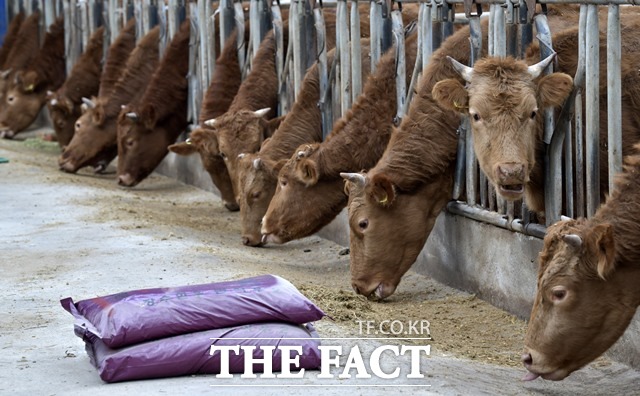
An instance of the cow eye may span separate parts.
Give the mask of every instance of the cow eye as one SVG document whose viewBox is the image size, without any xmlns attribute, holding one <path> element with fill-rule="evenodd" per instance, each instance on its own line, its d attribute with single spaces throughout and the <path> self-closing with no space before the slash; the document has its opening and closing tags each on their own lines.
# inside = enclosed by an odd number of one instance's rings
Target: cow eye
<svg viewBox="0 0 640 396">
<path fill-rule="evenodd" d="M 566 298 L 567 293 L 567 290 L 562 287 L 556 287 L 552 289 L 551 296 L 552 301 L 557 302 L 559 302 Z"/>
<path fill-rule="evenodd" d="M 473 120 L 477 122 L 478 121 L 480 121 L 480 116 L 476 113 L 475 112 L 472 116 Z"/>
<path fill-rule="evenodd" d="M 9 96 L 7 99 L 8 103 L 11 104 L 14 102 L 15 98 L 14 96 Z"/>
<path fill-rule="evenodd" d="M 78 121 L 75 125 L 76 130 L 77 129 L 80 129 L 81 125 L 80 121 L 79 123 Z"/>
<path fill-rule="evenodd" d="M 226 162 L 227 158 L 227 157 L 225 153 L 224 152 L 220 152 L 220 155 Z"/>
<path fill-rule="evenodd" d="M 531 115 L 531 119 L 534 119 L 536 117 L 537 113 L 537 111 L 535 110 L 533 111 L 532 111 Z"/>
<path fill-rule="evenodd" d="M 134 145 L 135 141 L 134 139 L 130 138 L 126 140 L 126 144 L 128 147 L 132 147 Z"/>
<path fill-rule="evenodd" d="M 261 193 L 260 191 L 256 191 L 251 194 L 251 196 L 254 200 L 255 199 L 259 198 Z"/>
<path fill-rule="evenodd" d="M 367 219 L 363 219 L 359 221 L 358 225 L 361 230 L 365 230 L 368 226 L 368 221 Z"/>
<path fill-rule="evenodd" d="M 280 182 L 281 187 L 285 187 L 287 184 L 287 180 L 285 179 L 281 179 Z"/>
</svg>

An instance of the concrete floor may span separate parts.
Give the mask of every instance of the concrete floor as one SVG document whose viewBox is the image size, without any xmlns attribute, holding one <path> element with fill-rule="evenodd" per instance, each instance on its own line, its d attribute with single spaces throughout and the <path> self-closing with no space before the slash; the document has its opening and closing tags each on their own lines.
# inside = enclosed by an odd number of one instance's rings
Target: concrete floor
<svg viewBox="0 0 640 396">
<path fill-rule="evenodd" d="M 592 394 L 623 395 L 640 394 L 640 373 L 617 363 L 593 364 L 557 384 L 540 380 L 522 384 L 523 369 L 484 364 L 447 356 L 432 356 L 421 360 L 426 379 L 410 380 L 404 378 L 410 362 L 385 360 L 385 371 L 397 363 L 402 368 L 400 378 L 392 380 L 370 379 L 330 380 L 316 379 L 318 372 L 307 372 L 303 380 L 218 379 L 208 375 L 108 384 L 101 381 L 84 351 L 83 342 L 73 334 L 73 319 L 60 306 L 59 299 L 70 296 L 77 300 L 137 288 L 171 286 L 219 281 L 263 273 L 280 272 L 284 266 L 297 266 L 296 272 L 316 276 L 317 266 L 327 273 L 340 262 L 340 274 L 345 274 L 344 261 L 329 260 L 341 247 L 315 236 L 270 250 L 276 255 L 257 265 L 256 252 L 266 251 L 241 247 L 237 233 L 238 215 L 225 212 L 218 199 L 210 193 L 155 175 L 134 191 L 120 189 L 106 176 L 61 174 L 55 167 L 55 153 L 26 147 L 20 142 L 0 141 L 0 156 L 11 161 L 0 165 L 0 338 L 0 394 L 36 395 L 223 394 L 320 394 L 324 395 L 361 394 L 445 394 L 449 395 Z M 178 224 L 163 221 L 171 205 L 192 204 L 213 227 L 208 231 L 187 221 Z M 156 215 L 143 218 L 128 212 L 120 213 L 121 203 L 133 201 L 146 207 L 157 207 Z M 324 319 L 317 327 L 321 337 L 344 337 L 346 332 L 338 325 Z M 357 342 L 363 350 L 370 350 L 380 344 L 371 340 Z M 190 212 L 184 214 L 195 224 L 199 218 Z M 302 251 L 313 248 L 312 257 Z M 329 280 L 340 283 L 340 276 Z"/>
</svg>

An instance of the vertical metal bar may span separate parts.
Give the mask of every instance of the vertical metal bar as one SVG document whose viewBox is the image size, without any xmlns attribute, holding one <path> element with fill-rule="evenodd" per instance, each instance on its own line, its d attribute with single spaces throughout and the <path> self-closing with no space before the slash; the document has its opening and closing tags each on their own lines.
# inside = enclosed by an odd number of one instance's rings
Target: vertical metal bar
<svg viewBox="0 0 640 396">
<path fill-rule="evenodd" d="M 583 93 L 585 88 L 586 68 L 586 35 L 587 13 L 587 5 L 583 3 L 580 8 L 578 47 L 578 65 L 574 81 L 574 85 L 576 92 L 574 103 L 575 109 L 575 129 L 576 173 L 575 177 L 576 203 L 576 217 L 584 217 L 586 208 L 585 170 L 584 143 L 585 134 L 584 130 Z"/>
<path fill-rule="evenodd" d="M 620 63 L 621 55 L 620 16 L 619 6 L 610 3 L 608 13 L 607 40 L 607 101 L 608 123 L 608 147 L 609 193 L 611 194 L 614 188 L 614 175 L 622 171 L 621 100 L 621 67 Z"/>
<path fill-rule="evenodd" d="M 168 7 L 165 5 L 163 0 L 160 0 L 158 8 L 158 22 L 160 27 L 159 30 L 159 56 L 162 57 L 167 44 L 168 38 L 168 26 L 167 15 Z"/>
<path fill-rule="evenodd" d="M 218 10 L 220 14 L 219 20 L 220 28 L 220 39 L 221 47 L 226 41 L 226 40 L 231 34 L 235 25 L 235 21 L 234 16 L 235 12 L 232 0 L 220 0 L 219 6 Z"/>
<path fill-rule="evenodd" d="M 574 193 L 573 170 L 573 140 L 571 122 L 569 121 L 563 127 L 565 130 L 564 144 L 565 174 L 565 197 L 566 195 L 565 215 L 573 218 L 575 213 L 574 210 L 574 199 L 575 193 Z"/>
<path fill-rule="evenodd" d="M 371 68 L 371 73 L 375 72 L 379 60 L 381 56 L 382 34 L 382 20 L 381 9 L 382 5 L 376 0 L 371 0 L 370 5 L 370 34 Z"/>
<path fill-rule="evenodd" d="M 357 0 L 352 0 L 351 5 L 351 67 L 352 77 L 351 75 L 352 83 L 352 99 L 354 103 L 357 98 L 362 92 L 362 73 L 361 56 L 360 33 L 360 19 Z"/>
<path fill-rule="evenodd" d="M 136 19 L 136 23 L 141 24 L 142 30 L 142 34 L 145 35 L 147 34 L 151 27 L 151 7 L 150 0 L 141 0 L 140 15 Z"/>
<path fill-rule="evenodd" d="M 199 52 L 200 48 L 200 31 L 205 29 L 200 29 L 199 23 L 198 4 L 191 2 L 188 4 L 190 19 L 189 62 L 189 71 L 188 78 L 189 86 L 188 113 L 190 123 L 197 124 L 199 119 L 199 112 L 202 100 L 202 89 L 203 85 L 201 79 L 202 75 L 199 67 L 202 63 L 202 54 Z"/>
<path fill-rule="evenodd" d="M 88 44 L 91 32 L 89 20 L 89 14 L 88 5 L 86 1 L 79 1 L 77 6 L 77 10 L 79 14 L 81 33 L 81 47 L 80 53 L 82 53 Z"/>
<path fill-rule="evenodd" d="M 244 79 L 248 73 L 251 59 L 251 53 L 256 54 L 259 47 L 253 46 L 253 42 L 249 41 L 247 49 L 247 44 L 245 41 L 245 35 L 244 12 L 241 2 L 234 2 L 234 15 L 235 27 L 237 31 L 237 52 L 238 60 L 242 70 L 242 78 Z"/>
<path fill-rule="evenodd" d="M 433 52 L 433 45 L 432 32 L 433 28 L 432 15 L 432 3 L 431 1 L 427 3 L 421 3 L 420 8 L 424 10 L 421 22 L 422 30 L 422 70 L 428 65 L 430 59 Z"/>
<path fill-rule="evenodd" d="M 108 53 L 108 49 L 111 43 L 111 38 L 109 18 L 110 9 L 109 6 L 109 0 L 102 0 L 102 18 L 104 26 L 103 47 L 103 58 L 102 56 L 103 62 L 107 57 Z"/>
<path fill-rule="evenodd" d="M 215 68 L 215 61 L 217 57 L 215 42 L 216 42 L 216 34 L 215 17 L 211 0 L 203 0 L 205 3 L 206 24 L 204 28 L 207 39 L 206 38 L 207 50 L 207 56 L 206 61 L 208 65 L 208 76 L 207 76 L 209 83 Z M 221 50 L 224 44 L 225 43 L 219 42 L 219 47 Z"/>
<path fill-rule="evenodd" d="M 488 26 L 488 48 L 487 48 L 489 56 L 494 56 L 495 52 L 494 47 L 495 14 L 495 10 L 497 6 L 496 4 L 490 4 L 490 12 Z"/>
<path fill-rule="evenodd" d="M 283 23 L 282 16 L 279 5 L 275 4 L 271 6 L 271 13 L 273 17 L 272 22 L 274 31 L 274 35 L 276 43 L 276 70 L 278 79 L 279 95 L 279 105 L 278 114 L 283 114 L 286 104 L 286 97 L 285 90 L 286 90 L 284 74 L 285 68 L 284 50 L 283 29 Z"/>
<path fill-rule="evenodd" d="M 435 14 L 432 22 L 432 49 L 433 51 L 437 50 L 440 46 L 442 42 L 442 32 L 443 8 L 442 4 L 443 0 L 432 0 L 433 7 L 436 7 L 431 11 Z"/>
<path fill-rule="evenodd" d="M 351 90 L 352 88 L 350 82 L 350 53 L 349 44 L 348 21 L 347 3 L 346 0 L 338 0 L 337 5 L 337 24 L 336 29 L 338 33 L 339 53 L 339 63 L 340 67 L 339 71 L 340 85 L 340 92 L 342 93 L 341 102 L 341 116 L 345 115 L 351 106 Z"/>
<path fill-rule="evenodd" d="M 395 9 L 392 13 L 393 32 L 396 46 L 396 84 L 397 106 L 397 111 L 394 123 L 398 126 L 404 116 L 404 112 L 406 100 L 406 69 L 405 42 L 404 29 L 401 12 Z"/>
<path fill-rule="evenodd" d="M 450 36 L 454 33 L 454 29 L 455 11 L 454 5 L 443 1 L 442 13 L 443 17 L 442 30 L 442 40 L 443 42 Z"/>
<path fill-rule="evenodd" d="M 143 37 L 145 33 L 144 31 L 143 8 L 143 1 L 139 1 L 134 4 L 134 14 L 136 26 L 136 37 Z"/>
<path fill-rule="evenodd" d="M 505 15 L 504 9 L 501 5 L 496 5 L 494 13 L 494 56 L 501 57 L 506 57 L 506 42 Z"/>
<path fill-rule="evenodd" d="M 198 69 L 200 83 L 202 88 L 208 87 L 210 83 L 209 74 L 209 64 L 208 60 L 209 56 L 209 45 L 213 46 L 215 43 L 209 43 L 207 39 L 207 21 L 209 16 L 206 10 L 206 4 L 208 0 L 197 0 L 197 8 L 196 13 L 198 30 L 197 28 L 195 32 L 193 30 L 191 34 L 197 34 L 199 37 L 199 46 L 198 50 L 199 54 L 199 71 Z M 198 118 L 194 120 L 197 122 Z"/>
<path fill-rule="evenodd" d="M 586 120 L 586 160 L 587 170 L 586 174 L 587 192 L 587 209 L 586 213 L 589 218 L 594 214 L 600 202 L 599 157 L 599 40 L 598 9 L 597 5 L 588 5 L 587 12 L 586 41 L 586 90 L 585 88 L 586 100 L 585 112 Z"/>
<path fill-rule="evenodd" d="M 171 42 L 175 34 L 180 23 L 178 13 L 178 0 L 168 0 L 168 34 L 167 43 Z"/>
<path fill-rule="evenodd" d="M 392 27 L 391 13 L 392 9 L 392 0 L 382 0 L 381 15 L 382 20 L 381 49 L 381 53 L 384 54 L 392 45 L 393 40 Z"/>
<path fill-rule="evenodd" d="M 55 20 L 56 19 L 54 6 L 55 5 L 53 1 L 45 1 L 44 6 L 44 14 L 45 26 L 50 26 Z"/>
<path fill-rule="evenodd" d="M 304 7 L 301 0 L 296 0 L 290 5 L 294 8 L 290 12 L 292 20 L 289 27 L 290 31 L 289 35 L 290 39 L 293 43 L 293 67 L 294 97 L 294 101 L 298 92 L 299 92 L 304 73 L 304 49 L 304 44 L 305 40 L 303 35 L 304 31 L 302 24 L 304 19 Z"/>
<path fill-rule="evenodd" d="M 471 205 L 475 205 L 477 201 L 478 169 L 478 165 L 475 153 L 473 147 L 473 139 L 470 127 L 468 116 L 465 116 L 462 125 L 466 133 L 464 137 L 465 140 L 463 145 L 464 153 L 458 150 L 458 156 L 464 156 L 466 160 L 465 168 L 466 170 L 466 186 L 467 202 Z M 470 16 L 469 20 L 470 30 L 470 43 L 471 49 L 470 66 L 473 66 L 480 57 L 482 52 L 482 30 L 479 16 Z"/>
<path fill-rule="evenodd" d="M 320 8 L 315 8 L 314 13 L 316 36 L 318 43 L 317 47 L 322 49 L 319 54 L 317 63 L 319 79 L 319 96 L 320 100 L 318 104 L 321 112 L 322 120 L 322 132 L 323 140 L 325 140 L 331 130 L 332 122 L 331 105 L 325 102 L 328 97 L 329 85 L 328 66 L 327 51 L 325 43 L 326 41 L 326 28 L 322 11 Z"/>
</svg>

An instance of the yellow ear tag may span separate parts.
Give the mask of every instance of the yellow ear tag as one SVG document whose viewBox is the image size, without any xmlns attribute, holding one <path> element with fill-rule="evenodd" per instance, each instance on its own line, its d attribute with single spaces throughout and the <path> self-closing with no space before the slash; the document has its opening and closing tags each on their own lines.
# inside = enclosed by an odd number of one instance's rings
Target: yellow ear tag
<svg viewBox="0 0 640 396">
<path fill-rule="evenodd" d="M 388 200 L 388 196 L 385 196 L 385 198 L 379 201 L 380 204 L 385 205 L 387 204 Z"/>
<path fill-rule="evenodd" d="M 34 89 L 34 84 L 31 84 L 25 88 L 25 91 L 28 92 L 32 92 Z"/>
</svg>

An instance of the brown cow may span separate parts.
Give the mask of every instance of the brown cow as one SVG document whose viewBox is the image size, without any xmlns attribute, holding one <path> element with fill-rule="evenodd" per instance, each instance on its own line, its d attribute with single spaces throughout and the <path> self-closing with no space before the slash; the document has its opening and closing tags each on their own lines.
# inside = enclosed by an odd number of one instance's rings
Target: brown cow
<svg viewBox="0 0 640 396">
<path fill-rule="evenodd" d="M 47 96 L 47 105 L 54 128 L 58 143 L 62 149 L 70 142 L 73 135 L 75 122 L 81 113 L 82 98 L 94 96 L 98 94 L 102 69 L 104 27 L 99 27 L 92 35 L 83 53 L 73 67 L 66 81 L 56 92 L 49 92 Z"/>
<path fill-rule="evenodd" d="M 275 192 L 278 172 L 299 146 L 306 143 L 318 142 L 322 140 L 322 126 L 321 113 L 318 104 L 320 100 L 320 85 L 317 64 L 314 64 L 307 73 L 302 83 L 298 98 L 282 123 L 271 138 L 264 142 L 259 152 L 242 155 L 238 162 L 238 191 L 237 198 L 240 205 L 240 213 L 242 229 L 242 240 L 245 245 L 258 246 L 262 244 L 261 237 L 261 221 Z M 362 77 L 365 82 L 370 70 L 369 39 L 361 39 L 362 57 Z M 328 65 L 333 62 L 335 49 L 327 53 Z"/>
<path fill-rule="evenodd" d="M 532 380 L 538 377 L 551 380 L 561 380 L 601 355 L 622 335 L 632 319 L 640 303 L 640 239 L 640 205 L 638 198 L 640 191 L 640 144 L 635 149 L 636 154 L 626 158 L 625 172 L 617 176 L 613 193 L 591 219 L 561 221 L 548 228 L 539 262 L 537 290 L 525 340 L 525 351 L 521 360 L 529 372 L 524 380 Z"/>
<path fill-rule="evenodd" d="M 118 68 L 115 63 L 109 68 L 105 67 L 102 80 L 113 81 L 111 75 L 107 78 L 106 74 L 119 72 L 120 76 L 116 85 L 110 94 L 106 93 L 93 101 L 87 101 L 86 110 L 76 122 L 74 137 L 59 159 L 59 166 L 64 171 L 74 173 L 79 169 L 86 166 L 93 166 L 96 171 L 101 171 L 117 156 L 117 118 L 122 106 L 139 100 L 159 61 L 159 25 L 147 33 L 138 43 L 128 57 L 125 64 Z M 125 58 L 120 51 L 126 52 L 127 46 L 123 41 L 122 46 L 114 47 L 115 43 L 111 47 L 107 63 L 113 59 L 111 50 L 119 49 L 112 54 L 120 54 L 116 57 L 121 60 Z M 126 42 L 135 37 L 135 25 L 123 38 L 124 31 L 119 37 Z M 101 86 L 100 92 L 109 91 Z"/>
<path fill-rule="evenodd" d="M 223 159 L 218 155 L 217 141 L 214 134 L 204 125 L 204 121 L 220 116 L 227 111 L 242 82 L 241 70 L 238 57 L 237 38 L 237 30 L 234 30 L 226 42 L 220 55 L 216 61 L 216 65 L 211 78 L 211 83 L 205 95 L 199 118 L 200 127 L 191 132 L 189 140 L 185 142 L 175 143 L 167 148 L 178 155 L 188 155 L 199 153 L 203 166 L 210 176 L 214 184 L 218 189 L 225 206 L 229 211 L 235 211 L 239 209 L 233 190 L 230 177 Z M 245 42 L 249 41 L 249 24 L 245 23 Z"/>
<path fill-rule="evenodd" d="M 395 80 L 396 72 L 395 49 L 390 49 L 380 60 L 375 72 L 369 76 L 363 88 L 363 92 L 346 115 L 337 121 L 325 142 L 301 145 L 279 172 L 278 183 L 274 196 L 264 217 L 261 231 L 265 242 L 281 243 L 311 235 L 329 223 L 343 209 L 347 202 L 339 172 L 347 170 L 357 171 L 374 166 L 382 154 L 389 140 L 396 111 L 396 87 Z M 406 78 L 410 80 L 416 55 L 417 43 L 417 35 L 408 36 L 406 43 Z"/>
<path fill-rule="evenodd" d="M 470 28 L 465 27 L 446 40 L 432 56 L 423 73 L 418 89 L 411 103 L 408 113 L 399 127 L 394 129 L 387 147 L 377 164 L 367 173 L 342 173 L 343 177 L 348 180 L 345 189 L 349 197 L 349 208 L 351 280 L 354 291 L 369 297 L 373 292 L 379 298 L 385 298 L 393 294 L 402 277 L 415 261 L 435 223 L 436 218 L 450 197 L 457 142 L 456 132 L 460 122 L 456 112 L 440 108 L 431 96 L 431 91 L 436 82 L 444 78 L 458 76 L 445 56 L 454 54 L 464 59 L 469 57 L 468 37 Z M 485 32 L 483 48 L 487 48 Z"/>
<path fill-rule="evenodd" d="M 25 19 L 25 16 L 23 12 L 21 12 L 14 16 L 10 23 L 3 41 L 2 47 L 0 49 L 0 66 L 4 71 L 8 67 L 4 64 L 7 62 L 9 53 L 13 47 L 16 42 L 18 38 L 20 28 Z"/>
<path fill-rule="evenodd" d="M 0 135 L 10 138 L 27 128 L 36 118 L 46 101 L 46 94 L 48 90 L 52 91 L 57 89 L 64 83 L 65 77 L 64 24 L 63 18 L 58 18 L 50 27 L 45 36 L 44 43 L 37 57 L 32 64 L 17 72 L 9 85 L 6 96 L 7 106 L 0 117 L 1 129 Z"/>
<path fill-rule="evenodd" d="M 190 22 L 185 19 L 168 46 L 142 97 L 139 102 L 125 106 L 118 117 L 117 137 L 118 149 L 118 184 L 122 186 L 133 187 L 149 175 L 168 153 L 168 146 L 174 143 L 179 134 L 187 127 L 187 105 L 188 89 Z"/>
<path fill-rule="evenodd" d="M 0 112 L 7 106 L 5 99 L 9 83 L 12 80 L 15 73 L 31 64 L 38 55 L 40 48 L 40 28 L 39 24 L 40 16 L 40 11 L 36 11 L 25 19 L 20 26 L 17 36 L 7 55 L 6 61 L 3 64 L 3 69 L 0 73 Z"/>
<path fill-rule="evenodd" d="M 473 69 L 454 61 L 468 83 L 467 89 L 458 79 L 441 81 L 434 89 L 434 95 L 441 105 L 470 116 L 475 150 L 480 166 L 501 196 L 508 200 L 518 200 L 524 196 L 529 209 L 542 213 L 544 209 L 544 183 L 543 179 L 544 147 L 542 138 L 543 126 L 543 112 L 545 108 L 561 106 L 573 88 L 572 79 L 569 75 L 559 72 L 538 78 L 543 68 L 507 59 L 485 59 L 478 61 Z M 600 117 L 601 155 L 602 161 L 600 179 L 602 192 L 606 191 L 608 183 L 608 170 L 606 158 L 607 121 L 606 98 L 606 32 L 600 31 L 600 104 Z M 623 76 L 636 74 L 638 57 L 633 54 L 640 53 L 640 39 L 637 34 L 637 29 L 640 25 L 640 16 L 626 15 L 622 20 L 622 56 L 621 63 Z M 577 65 L 577 27 L 557 34 L 553 37 L 554 48 L 557 52 L 559 70 L 574 76 Z M 623 154 L 628 154 L 631 144 L 640 138 L 640 117 L 636 117 L 637 111 L 624 100 L 633 85 L 623 84 Z M 538 45 L 529 47 L 526 60 L 530 64 L 540 57 Z"/>
</svg>

